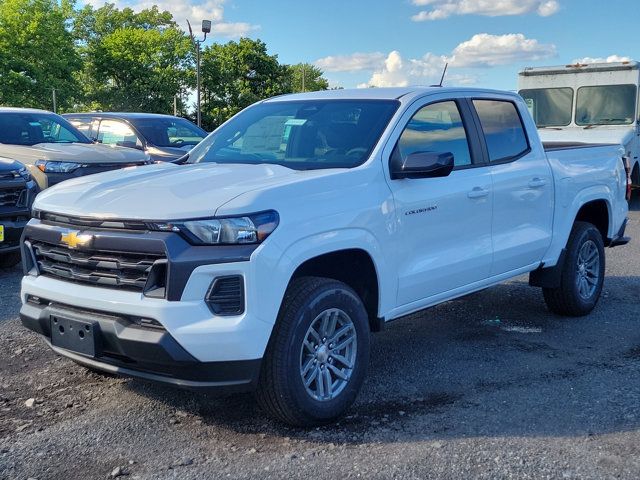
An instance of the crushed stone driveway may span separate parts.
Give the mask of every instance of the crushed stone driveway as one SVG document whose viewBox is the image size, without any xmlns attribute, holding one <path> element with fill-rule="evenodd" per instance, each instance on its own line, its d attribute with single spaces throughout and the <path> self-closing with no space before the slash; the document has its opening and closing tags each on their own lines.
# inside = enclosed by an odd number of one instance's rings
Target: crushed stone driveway
<svg viewBox="0 0 640 480">
<path fill-rule="evenodd" d="M 98 375 L 52 353 L 37 336 L 22 328 L 18 317 L 20 270 L 0 270 L 0 479 L 213 479 L 232 478 L 281 479 L 393 478 L 402 479 L 639 479 L 640 471 L 640 211 L 632 211 L 627 233 L 634 238 L 628 246 L 607 250 L 607 275 L 602 299 L 593 313 L 585 318 L 563 318 L 548 313 L 538 289 L 528 287 L 526 276 L 390 323 L 385 332 L 374 334 L 369 377 L 355 405 L 341 422 L 315 430 L 290 429 L 269 419 L 259 410 L 250 394 L 219 398 L 138 381 Z"/>
</svg>

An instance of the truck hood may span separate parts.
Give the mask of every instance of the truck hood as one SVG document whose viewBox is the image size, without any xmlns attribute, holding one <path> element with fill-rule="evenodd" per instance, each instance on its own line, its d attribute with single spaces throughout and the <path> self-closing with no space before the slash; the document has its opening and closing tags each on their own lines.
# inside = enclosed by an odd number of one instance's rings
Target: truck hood
<svg viewBox="0 0 640 480">
<path fill-rule="evenodd" d="M 16 159 L 23 162 L 32 164 L 39 160 L 62 161 L 89 164 L 122 163 L 131 163 L 144 161 L 148 158 L 145 153 L 135 149 L 98 144 L 68 143 L 41 143 L 31 146 L 0 144 L 0 155 Z"/>
<path fill-rule="evenodd" d="M 326 175 L 337 170 L 298 171 L 277 165 L 210 164 L 176 165 L 168 162 L 140 167 L 132 167 L 65 181 L 42 192 L 36 199 L 34 209 L 75 216 L 140 220 L 172 220 L 213 216 L 221 206 L 240 195 L 251 191 L 267 189 L 274 186 Z"/>
<path fill-rule="evenodd" d="M 590 143 L 617 144 L 627 146 L 634 136 L 634 127 L 630 126 L 596 126 L 586 129 L 583 127 L 564 127 L 560 130 L 545 128 L 538 129 L 539 136 L 543 142 L 573 142 Z"/>
</svg>

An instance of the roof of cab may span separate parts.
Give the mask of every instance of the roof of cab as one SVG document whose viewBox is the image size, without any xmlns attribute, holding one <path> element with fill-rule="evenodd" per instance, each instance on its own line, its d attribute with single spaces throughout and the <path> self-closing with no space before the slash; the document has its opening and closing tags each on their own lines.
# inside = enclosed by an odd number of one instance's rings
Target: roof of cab
<svg viewBox="0 0 640 480">
<path fill-rule="evenodd" d="M 365 88 L 328 90 L 300 93 L 281 95 L 264 100 L 264 102 L 294 101 L 301 100 L 321 100 L 334 99 L 357 100 L 389 100 L 410 99 L 432 93 L 439 93 L 448 92 L 460 94 L 463 93 L 489 93 L 513 95 L 513 92 L 485 89 L 458 87 L 446 87 L 408 86 L 403 87 Z"/>
</svg>

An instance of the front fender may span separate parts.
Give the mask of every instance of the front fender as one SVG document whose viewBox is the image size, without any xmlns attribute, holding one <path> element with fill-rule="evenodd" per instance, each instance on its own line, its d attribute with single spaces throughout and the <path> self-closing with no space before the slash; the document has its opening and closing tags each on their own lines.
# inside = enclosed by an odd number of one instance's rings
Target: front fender
<svg viewBox="0 0 640 480">
<path fill-rule="evenodd" d="M 371 257 L 378 277 L 379 293 L 379 316 L 393 307 L 392 302 L 395 297 L 397 286 L 382 253 L 382 248 L 371 232 L 360 228 L 349 228 L 317 233 L 299 239 L 284 249 L 274 267 L 263 280 L 268 287 L 260 289 L 258 293 L 258 305 L 262 305 L 266 309 L 259 314 L 266 321 L 275 321 L 283 298 L 290 280 L 297 268 L 301 266 L 306 261 L 321 255 L 348 249 L 361 249 Z"/>
</svg>

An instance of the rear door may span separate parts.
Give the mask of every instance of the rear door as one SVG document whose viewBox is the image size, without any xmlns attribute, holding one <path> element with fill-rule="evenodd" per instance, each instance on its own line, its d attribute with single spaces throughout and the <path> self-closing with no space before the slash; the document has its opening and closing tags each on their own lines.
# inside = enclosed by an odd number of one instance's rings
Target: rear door
<svg viewBox="0 0 640 480">
<path fill-rule="evenodd" d="M 451 152 L 454 156 L 455 167 L 448 177 L 388 180 L 394 199 L 398 222 L 394 226 L 396 243 L 391 249 L 398 272 L 398 307 L 462 287 L 487 278 L 490 272 L 492 255 L 491 234 L 492 191 L 490 167 L 484 164 L 477 134 L 466 101 L 433 94 L 426 99 L 415 103 L 404 116 L 386 148 L 386 162 L 396 154 L 403 158 L 414 152 Z"/>
<path fill-rule="evenodd" d="M 529 142 L 524 120 L 526 111 L 521 113 L 514 101 L 508 99 L 490 98 L 475 98 L 469 103 L 481 128 L 485 153 L 489 162 L 493 186 L 493 211 L 492 222 L 493 256 L 492 276 L 512 271 L 539 262 L 551 243 L 554 200 L 553 180 L 550 165 L 539 141 Z M 527 117 L 528 125 L 534 128 L 531 118 Z"/>
</svg>

